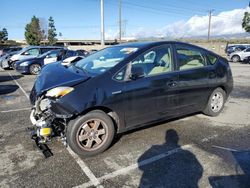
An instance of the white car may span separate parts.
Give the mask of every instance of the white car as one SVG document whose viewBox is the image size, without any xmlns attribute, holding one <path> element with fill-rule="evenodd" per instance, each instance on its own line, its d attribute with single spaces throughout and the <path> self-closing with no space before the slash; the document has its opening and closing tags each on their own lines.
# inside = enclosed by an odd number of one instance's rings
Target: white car
<svg viewBox="0 0 250 188">
<path fill-rule="evenodd" d="M 69 65 L 82 59 L 86 57 L 80 56 L 71 56 L 73 57 L 69 57 L 65 59 L 61 62 L 62 65 L 69 66 Z"/>
<path fill-rule="evenodd" d="M 247 57 L 250 56 L 250 48 L 248 48 L 242 51 L 239 51 L 231 53 L 229 57 L 231 61 L 232 60 L 233 62 L 237 62 L 242 61 Z"/>
</svg>

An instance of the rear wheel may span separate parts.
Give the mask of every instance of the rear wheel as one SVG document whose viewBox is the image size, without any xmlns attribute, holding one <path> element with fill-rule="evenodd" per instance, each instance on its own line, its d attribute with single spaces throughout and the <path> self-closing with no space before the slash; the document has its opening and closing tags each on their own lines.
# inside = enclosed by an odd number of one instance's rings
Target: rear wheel
<svg viewBox="0 0 250 188">
<path fill-rule="evenodd" d="M 30 73 L 34 75 L 36 75 L 40 72 L 41 68 L 42 67 L 38 64 L 32 64 L 29 68 Z"/>
<path fill-rule="evenodd" d="M 221 88 L 218 88 L 214 90 L 212 94 L 211 94 L 206 107 L 204 111 L 203 110 L 204 114 L 205 114 L 209 116 L 218 116 L 223 109 L 224 107 L 226 96 L 226 95 L 225 91 Z"/>
<path fill-rule="evenodd" d="M 95 155 L 100 153 L 106 150 L 110 145 L 114 137 L 115 130 L 114 125 L 112 119 L 108 115 L 101 111 L 96 110 L 88 113 L 85 115 L 77 119 L 70 122 L 68 126 L 66 135 L 68 144 L 72 150 L 76 153 L 81 156 L 85 156 L 86 157 Z"/>
</svg>

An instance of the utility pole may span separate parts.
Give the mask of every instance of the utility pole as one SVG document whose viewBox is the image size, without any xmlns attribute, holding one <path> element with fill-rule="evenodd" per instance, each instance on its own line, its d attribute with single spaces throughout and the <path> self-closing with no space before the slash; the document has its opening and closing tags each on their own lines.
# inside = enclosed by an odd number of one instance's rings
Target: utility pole
<svg viewBox="0 0 250 188">
<path fill-rule="evenodd" d="M 122 5 L 121 0 L 119 0 L 119 41 L 121 44 L 122 38 L 122 22 L 121 18 L 122 20 L 121 15 L 121 7 L 122 7 L 121 3 Z"/>
<path fill-rule="evenodd" d="M 104 23 L 104 2 L 103 1 L 105 0 L 100 0 L 101 6 L 101 45 L 104 46 L 105 44 L 105 38 Z"/>
<path fill-rule="evenodd" d="M 215 10 L 209 10 L 209 18 L 208 31 L 208 35 L 207 39 L 209 42 L 210 38 L 210 34 L 211 26 L 211 22 L 212 12 Z"/>
</svg>

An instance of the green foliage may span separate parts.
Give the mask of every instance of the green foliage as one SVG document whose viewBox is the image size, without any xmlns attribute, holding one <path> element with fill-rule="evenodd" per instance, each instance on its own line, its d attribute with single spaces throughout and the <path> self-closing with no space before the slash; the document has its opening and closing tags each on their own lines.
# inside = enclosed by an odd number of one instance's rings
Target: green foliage
<svg viewBox="0 0 250 188">
<path fill-rule="evenodd" d="M 1 32 L 0 30 L 0 42 L 2 43 L 7 41 L 8 39 L 8 33 L 6 28 L 3 28 Z"/>
<path fill-rule="evenodd" d="M 28 44 L 31 45 L 40 45 L 40 43 L 42 39 L 42 34 L 39 22 L 39 19 L 37 17 L 33 16 L 30 23 L 26 25 L 25 30 L 25 38 Z"/>
<path fill-rule="evenodd" d="M 57 40 L 56 36 L 57 36 L 56 30 L 53 18 L 50 16 L 48 22 L 49 20 L 48 35 L 48 42 L 50 45 L 54 45 L 55 44 Z"/>
<path fill-rule="evenodd" d="M 244 28 L 246 32 L 249 32 L 250 34 L 250 13 L 249 12 L 245 12 L 244 15 L 242 22 L 242 28 Z"/>
</svg>

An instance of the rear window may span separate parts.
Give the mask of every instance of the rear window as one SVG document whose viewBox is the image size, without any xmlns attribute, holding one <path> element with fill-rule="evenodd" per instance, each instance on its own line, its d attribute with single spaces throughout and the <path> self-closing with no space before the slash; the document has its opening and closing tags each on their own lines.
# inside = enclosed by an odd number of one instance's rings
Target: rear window
<svg viewBox="0 0 250 188">
<path fill-rule="evenodd" d="M 176 45 L 177 54 L 179 66 L 179 69 L 182 70 L 197 68 L 206 66 L 206 61 L 201 50 L 185 45 Z"/>
</svg>

